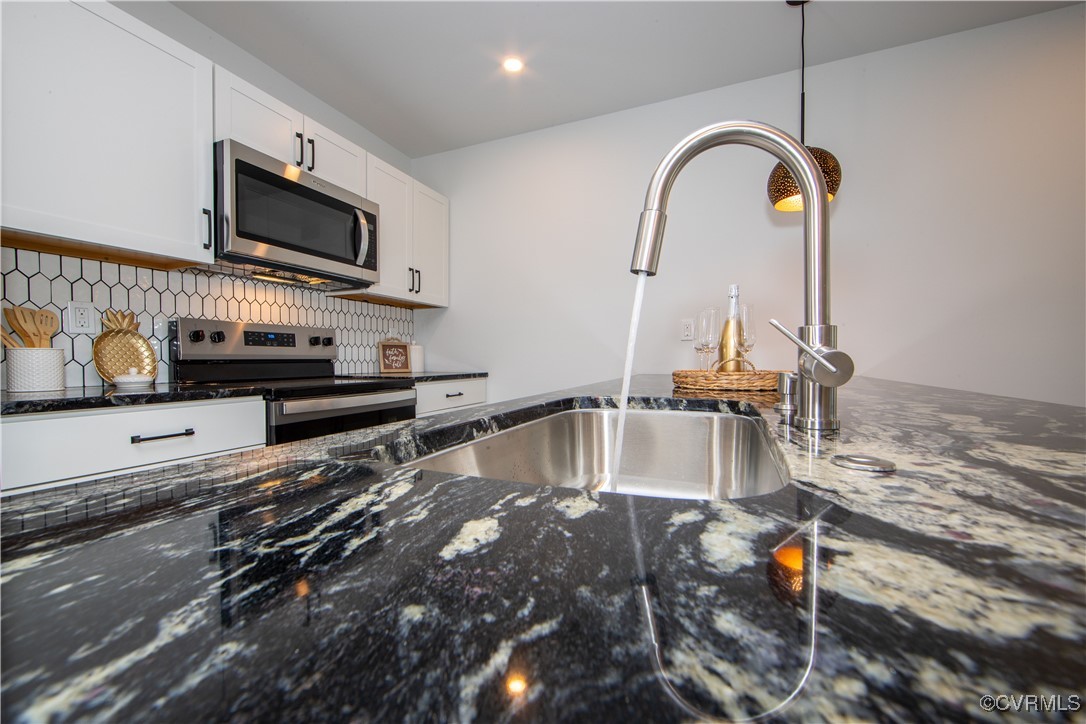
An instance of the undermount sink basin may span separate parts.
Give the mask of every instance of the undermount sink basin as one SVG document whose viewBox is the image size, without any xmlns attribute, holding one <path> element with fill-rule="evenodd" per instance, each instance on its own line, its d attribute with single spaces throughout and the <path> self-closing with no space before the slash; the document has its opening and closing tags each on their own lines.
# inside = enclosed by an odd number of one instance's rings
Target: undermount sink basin
<svg viewBox="0 0 1086 724">
<path fill-rule="evenodd" d="M 405 463 L 411 468 L 542 485 L 658 497 L 715 500 L 755 496 L 773 492 L 787 485 L 786 469 L 775 450 L 762 419 L 724 413 L 652 410 L 629 410 L 626 418 L 621 466 L 615 488 L 609 484 L 618 419 L 617 409 L 565 411 Z"/>
</svg>

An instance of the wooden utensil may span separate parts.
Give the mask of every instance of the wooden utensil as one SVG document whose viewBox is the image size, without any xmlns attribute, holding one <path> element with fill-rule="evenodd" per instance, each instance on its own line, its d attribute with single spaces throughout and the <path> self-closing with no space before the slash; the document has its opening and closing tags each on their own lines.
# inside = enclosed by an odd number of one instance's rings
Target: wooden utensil
<svg viewBox="0 0 1086 724">
<path fill-rule="evenodd" d="M 9 307 L 4 309 L 4 316 L 12 330 L 22 339 L 26 347 L 30 348 L 39 347 L 36 323 L 33 317 L 33 311 L 22 307 Z"/>
<path fill-rule="evenodd" d="M 37 310 L 25 307 L 15 307 L 20 322 L 33 339 L 33 344 L 28 343 L 27 346 L 32 346 L 36 348 L 43 348 L 47 346 L 43 337 L 38 328 L 37 317 Z"/>
<path fill-rule="evenodd" d="M 43 347 L 51 347 L 51 339 L 59 329 L 60 325 L 58 316 L 50 310 L 38 310 L 35 314 L 36 325 L 38 330 Z"/>
<path fill-rule="evenodd" d="M 0 341 L 2 341 L 3 345 L 9 348 L 22 348 L 22 345 L 5 330 L 0 329 Z"/>
</svg>

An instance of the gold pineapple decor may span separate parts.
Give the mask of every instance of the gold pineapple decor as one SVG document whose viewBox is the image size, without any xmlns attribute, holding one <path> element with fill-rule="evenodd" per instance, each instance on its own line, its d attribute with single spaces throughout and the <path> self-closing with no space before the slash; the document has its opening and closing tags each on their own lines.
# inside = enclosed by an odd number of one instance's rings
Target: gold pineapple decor
<svg viewBox="0 0 1086 724">
<path fill-rule="evenodd" d="M 102 320 L 103 332 L 94 341 L 92 350 L 94 365 L 99 375 L 108 383 L 112 383 L 116 376 L 128 374 L 130 369 L 135 369 L 137 374 L 149 375 L 152 379 L 157 375 L 157 359 L 153 348 L 147 339 L 139 333 L 135 314 L 131 312 L 116 312 L 107 309 Z"/>
</svg>

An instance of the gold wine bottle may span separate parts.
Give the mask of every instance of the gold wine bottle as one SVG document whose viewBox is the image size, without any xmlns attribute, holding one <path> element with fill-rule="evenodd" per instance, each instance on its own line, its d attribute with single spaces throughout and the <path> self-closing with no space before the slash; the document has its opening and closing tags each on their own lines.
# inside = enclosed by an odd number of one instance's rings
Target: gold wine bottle
<svg viewBox="0 0 1086 724">
<path fill-rule="evenodd" d="M 722 372 L 738 372 L 743 370 L 740 347 L 741 333 L 741 321 L 739 317 L 739 288 L 736 283 L 729 286 L 729 303 L 728 312 L 722 329 L 719 347 L 719 362 L 716 370 Z"/>
</svg>

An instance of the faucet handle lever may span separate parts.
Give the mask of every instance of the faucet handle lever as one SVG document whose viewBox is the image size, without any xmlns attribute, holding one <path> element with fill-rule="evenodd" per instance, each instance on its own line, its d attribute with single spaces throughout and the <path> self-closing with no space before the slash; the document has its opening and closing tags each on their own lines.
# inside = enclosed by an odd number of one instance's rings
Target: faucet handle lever
<svg viewBox="0 0 1086 724">
<path fill-rule="evenodd" d="M 806 353 L 800 364 L 800 370 L 804 376 L 818 383 L 828 387 L 836 387 L 842 385 L 850 379 L 854 371 L 854 364 L 851 358 L 844 352 L 825 346 L 815 349 L 806 343 L 776 320 L 771 318 L 769 323 Z"/>
<path fill-rule="evenodd" d="M 824 366 L 831 373 L 835 374 L 839 371 L 833 364 L 828 361 L 817 351 L 806 343 L 776 320 L 770 318 L 769 323 L 814 359 L 814 361 Z"/>
</svg>

